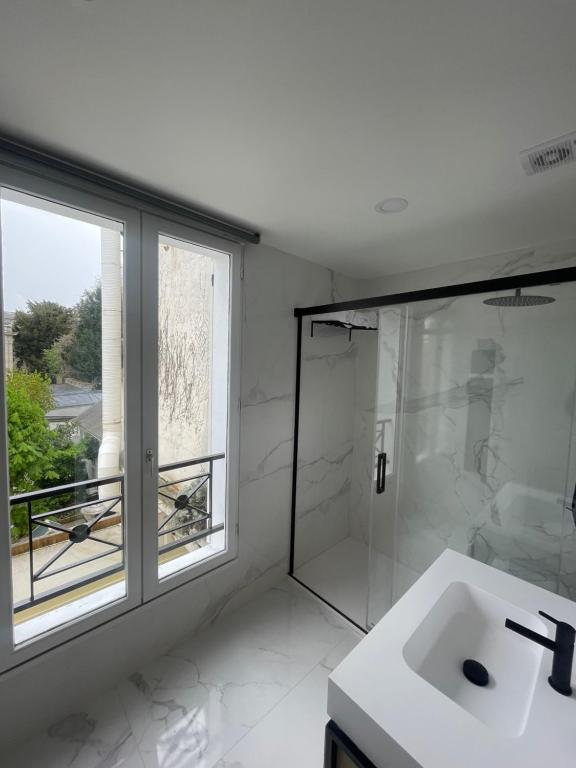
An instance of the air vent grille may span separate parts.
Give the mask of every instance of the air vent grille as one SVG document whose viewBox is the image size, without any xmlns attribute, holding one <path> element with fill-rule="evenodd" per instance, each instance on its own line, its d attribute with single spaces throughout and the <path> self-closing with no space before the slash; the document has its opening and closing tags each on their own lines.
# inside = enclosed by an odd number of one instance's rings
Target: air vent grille
<svg viewBox="0 0 576 768">
<path fill-rule="evenodd" d="M 562 165 L 567 164 L 576 160 L 576 132 L 545 143 L 544 143 L 523 151 L 520 154 L 521 163 L 527 175 L 531 175 L 553 169 Z"/>
</svg>

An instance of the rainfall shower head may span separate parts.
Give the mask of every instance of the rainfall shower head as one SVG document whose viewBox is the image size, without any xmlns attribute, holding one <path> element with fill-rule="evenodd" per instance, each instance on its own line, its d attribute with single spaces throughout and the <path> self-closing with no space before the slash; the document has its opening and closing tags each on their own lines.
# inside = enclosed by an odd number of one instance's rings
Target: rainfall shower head
<svg viewBox="0 0 576 768">
<path fill-rule="evenodd" d="M 521 289 L 517 288 L 514 295 L 503 296 L 499 296 L 487 299 L 482 302 L 487 305 L 502 307 L 525 307 L 542 305 L 554 302 L 556 298 L 539 295 L 526 295 L 521 293 Z"/>
</svg>

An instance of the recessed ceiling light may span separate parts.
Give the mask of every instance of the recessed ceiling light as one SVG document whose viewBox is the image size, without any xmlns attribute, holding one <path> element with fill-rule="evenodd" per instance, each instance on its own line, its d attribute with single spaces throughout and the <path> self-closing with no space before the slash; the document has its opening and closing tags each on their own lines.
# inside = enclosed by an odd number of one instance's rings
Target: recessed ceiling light
<svg viewBox="0 0 576 768">
<path fill-rule="evenodd" d="M 393 197 L 381 201 L 375 205 L 375 209 L 377 212 L 385 214 L 390 213 L 398 213 L 403 211 L 408 207 L 408 202 L 406 199 L 398 197 Z"/>
</svg>

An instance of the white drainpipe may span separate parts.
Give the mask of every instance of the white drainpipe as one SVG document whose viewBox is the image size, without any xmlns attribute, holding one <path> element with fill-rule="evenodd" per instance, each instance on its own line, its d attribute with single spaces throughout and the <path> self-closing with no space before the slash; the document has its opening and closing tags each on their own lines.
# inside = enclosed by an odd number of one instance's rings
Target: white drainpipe
<svg viewBox="0 0 576 768">
<path fill-rule="evenodd" d="M 98 477 L 101 478 L 120 473 L 123 425 L 122 424 L 122 309 L 121 236 L 119 232 L 106 228 L 101 228 L 101 280 L 102 302 L 102 430 L 103 434 L 98 456 Z M 102 486 L 100 490 L 100 498 L 120 494 L 120 484 Z"/>
</svg>

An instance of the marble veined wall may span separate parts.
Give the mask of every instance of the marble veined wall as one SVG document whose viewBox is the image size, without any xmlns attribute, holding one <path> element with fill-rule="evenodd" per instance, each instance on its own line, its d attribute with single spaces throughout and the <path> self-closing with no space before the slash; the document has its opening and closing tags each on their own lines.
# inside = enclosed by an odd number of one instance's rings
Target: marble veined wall
<svg viewBox="0 0 576 768">
<path fill-rule="evenodd" d="M 397 560 L 420 573 L 448 546 L 551 590 L 560 590 L 561 556 L 564 548 L 566 496 L 569 484 L 574 482 L 575 468 L 567 475 L 574 405 L 576 356 L 576 290 L 572 284 L 536 290 L 556 297 L 555 303 L 537 307 L 501 308 L 486 306 L 481 295 L 412 305 L 408 310 L 406 359 L 404 369 L 401 443 L 398 449 L 400 468 L 397 502 Z"/>
<path fill-rule="evenodd" d="M 316 325 L 312 336 L 310 318 L 304 318 L 302 344 L 296 521 L 295 538 L 295 567 L 297 568 L 348 537 L 352 460 L 353 452 L 355 368 L 358 351 L 355 342 L 349 340 L 348 333 L 342 329 Z"/>
<path fill-rule="evenodd" d="M 353 404 L 353 445 L 349 518 L 349 536 L 368 545 L 370 541 L 370 521 L 374 475 L 375 443 L 377 439 L 376 408 L 378 353 L 378 330 L 374 331 L 356 331 L 354 336 L 357 349 Z M 372 325 L 376 327 L 378 323 L 378 313 L 373 313 Z"/>
<path fill-rule="evenodd" d="M 576 437 L 571 426 L 574 393 L 571 369 L 576 359 L 574 318 L 567 299 L 561 308 L 558 302 L 547 307 L 519 309 L 512 315 L 499 310 L 487 321 L 480 304 L 467 304 L 465 310 L 449 301 L 425 306 L 405 322 L 408 335 L 408 380 L 404 386 L 401 353 L 397 346 L 402 343 L 401 308 L 389 309 L 381 319 L 378 419 L 391 419 L 394 426 L 394 462 L 387 480 L 387 494 L 376 499 L 371 529 L 373 547 L 391 557 L 398 557 L 394 574 L 396 599 L 445 546 L 453 547 L 576 599 L 576 529 L 569 506 L 576 481 Z M 576 240 L 568 240 L 387 277 L 363 283 L 363 296 L 381 295 L 576 266 Z M 371 574 L 371 603 L 388 590 L 390 577 L 374 568 Z M 401 456 L 404 473 L 399 478 L 397 460 Z M 398 417 L 403 417 L 404 430 L 398 431 Z M 441 329 L 449 332 L 443 343 Z M 569 457 L 566 441 L 572 439 Z"/>
<path fill-rule="evenodd" d="M 249 583 L 259 576 L 271 573 L 283 575 L 288 571 L 294 423 L 296 357 L 296 322 L 293 308 L 339 301 L 357 296 L 358 286 L 356 282 L 324 268 L 265 246 L 247 248 L 244 287 L 244 320 L 242 366 L 240 474 L 240 553 L 238 562 L 244 565 L 240 583 Z M 333 357 L 312 362 L 319 370 L 326 369 L 328 382 L 331 371 L 344 372 L 350 355 L 346 345 L 347 336 L 334 340 Z M 329 457 L 331 462 L 318 462 L 310 467 L 311 478 L 318 471 L 320 476 L 347 463 L 346 451 L 351 449 L 342 441 Z M 330 439 L 330 432 L 314 436 L 315 440 Z M 239 587 L 236 582 L 229 587 L 233 593 Z M 341 377 L 333 375 L 332 379 L 337 385 Z"/>
<path fill-rule="evenodd" d="M 315 323 L 312 336 L 310 318 L 305 318 L 303 325 L 295 547 L 295 568 L 299 567 L 350 536 L 368 544 L 374 434 L 374 410 L 376 379 L 377 331 L 355 329 L 350 337 L 347 330 Z"/>
<path fill-rule="evenodd" d="M 464 259 L 454 263 L 439 265 L 425 269 L 388 275 L 376 279 L 360 281 L 361 296 L 365 297 L 427 289 L 442 286 L 513 276 L 547 270 L 576 266 L 576 238 L 472 259 Z"/>
<path fill-rule="evenodd" d="M 396 600 L 447 546 L 552 590 L 576 596 L 576 532 L 571 513 L 567 508 L 576 480 L 576 440 L 573 419 L 576 355 L 576 293 L 571 285 L 528 291 L 552 294 L 557 301 L 540 307 L 505 309 L 486 306 L 480 296 L 383 308 L 378 314 L 379 333 L 353 333 L 352 342 L 340 330 L 311 337 L 304 327 L 296 547 L 296 568 L 348 536 L 369 544 L 373 553 L 370 574 L 372 614 L 378 619 L 392 585 Z M 397 292 L 576 265 L 576 243 L 569 242 L 374 280 L 363 295 Z M 375 455 L 381 450 L 387 452 L 386 494 L 373 495 Z"/>
<path fill-rule="evenodd" d="M 572 507 L 572 503 L 576 504 L 576 426 L 574 422 L 572 428 L 570 456 L 568 462 L 568 485 L 567 502 L 564 509 L 563 544 L 561 559 L 559 593 L 576 601 L 576 521 Z"/>
</svg>

